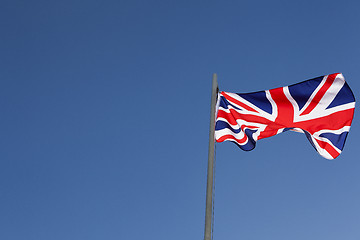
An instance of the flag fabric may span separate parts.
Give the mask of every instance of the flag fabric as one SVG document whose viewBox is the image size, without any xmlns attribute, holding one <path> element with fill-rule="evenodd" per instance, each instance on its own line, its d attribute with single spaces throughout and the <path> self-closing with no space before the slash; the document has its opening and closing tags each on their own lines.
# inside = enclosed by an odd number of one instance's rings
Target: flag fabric
<svg viewBox="0 0 360 240">
<path fill-rule="evenodd" d="M 346 138 L 350 128 L 353 117 L 355 105 L 355 99 L 352 92 L 341 73 L 336 73 L 312 79 L 288 86 L 269 90 L 250 93 L 240 94 L 225 92 L 218 92 L 216 125 L 215 128 L 215 137 L 217 142 L 232 141 L 242 149 L 248 151 L 254 149 L 257 140 L 273 136 L 289 130 L 304 133 L 312 145 L 320 155 L 328 159 L 334 159 L 340 154 L 343 149 Z"/>
</svg>

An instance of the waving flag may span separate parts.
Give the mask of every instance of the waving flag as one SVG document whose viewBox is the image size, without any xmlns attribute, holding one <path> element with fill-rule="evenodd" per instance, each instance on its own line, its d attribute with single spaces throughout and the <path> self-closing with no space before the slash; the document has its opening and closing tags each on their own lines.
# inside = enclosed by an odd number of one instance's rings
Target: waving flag
<svg viewBox="0 0 360 240">
<path fill-rule="evenodd" d="M 355 105 L 355 99 L 352 92 L 341 73 L 337 73 L 316 78 L 292 85 L 284 87 L 263 91 L 251 93 L 239 94 L 224 92 L 219 92 L 217 103 L 217 114 L 215 130 L 215 137 L 217 142 L 230 141 L 234 142 L 242 149 L 248 151 L 254 149 L 257 140 L 264 138 L 270 137 L 288 130 L 304 133 L 310 142 L 320 155 L 328 159 L 334 159 L 341 153 L 352 122 Z"/>
</svg>

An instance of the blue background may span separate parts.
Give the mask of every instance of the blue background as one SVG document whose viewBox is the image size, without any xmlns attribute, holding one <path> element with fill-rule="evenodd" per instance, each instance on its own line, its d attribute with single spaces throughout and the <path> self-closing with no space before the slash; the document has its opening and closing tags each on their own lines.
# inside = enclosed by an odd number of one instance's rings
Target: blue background
<svg viewBox="0 0 360 240">
<path fill-rule="evenodd" d="M 1 0 L 0 8 L 0 240 L 145 239 L 203 239 L 210 102 L 212 73 L 217 72 L 220 89 L 232 92 L 251 92 L 289 85 L 308 79 L 341 71 L 358 99 L 360 88 L 360 53 L 359 4 L 354 1 L 156 1 L 123 0 L 119 1 L 39 1 Z M 214 239 L 339 240 L 360 240 L 360 163 L 357 152 L 360 133 L 357 111 L 343 152 L 335 161 L 321 158 L 302 134 L 289 132 L 267 139 L 260 140 L 252 152 L 243 152 L 231 143 L 217 144 Z"/>
</svg>

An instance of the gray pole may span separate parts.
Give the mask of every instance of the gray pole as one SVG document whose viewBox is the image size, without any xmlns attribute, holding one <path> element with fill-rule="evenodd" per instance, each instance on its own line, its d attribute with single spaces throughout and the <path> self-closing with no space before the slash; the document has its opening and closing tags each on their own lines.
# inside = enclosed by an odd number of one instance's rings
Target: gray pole
<svg viewBox="0 0 360 240">
<path fill-rule="evenodd" d="M 213 191 L 213 177 L 214 171 L 213 167 L 214 163 L 214 155 L 215 135 L 214 137 L 215 131 L 215 117 L 216 103 L 218 88 L 217 77 L 216 73 L 213 74 L 212 85 L 211 108 L 210 123 L 209 140 L 208 161 L 207 184 L 206 197 L 206 201 L 205 224 L 205 229 L 204 240 L 211 240 L 212 230 L 212 207 L 213 199 L 212 201 Z"/>
</svg>

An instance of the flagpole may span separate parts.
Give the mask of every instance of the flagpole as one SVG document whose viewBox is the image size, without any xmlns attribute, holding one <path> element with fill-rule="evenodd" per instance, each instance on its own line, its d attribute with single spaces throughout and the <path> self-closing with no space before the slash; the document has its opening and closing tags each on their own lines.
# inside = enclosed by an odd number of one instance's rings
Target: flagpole
<svg viewBox="0 0 360 240">
<path fill-rule="evenodd" d="M 211 106 L 210 125 L 209 138 L 208 161 L 207 181 L 206 200 L 205 223 L 205 229 L 204 240 L 211 240 L 212 230 L 213 205 L 213 183 L 214 165 L 215 131 L 215 119 L 216 103 L 218 88 L 217 78 L 217 74 L 214 72 L 212 80 L 212 87 Z"/>
</svg>

